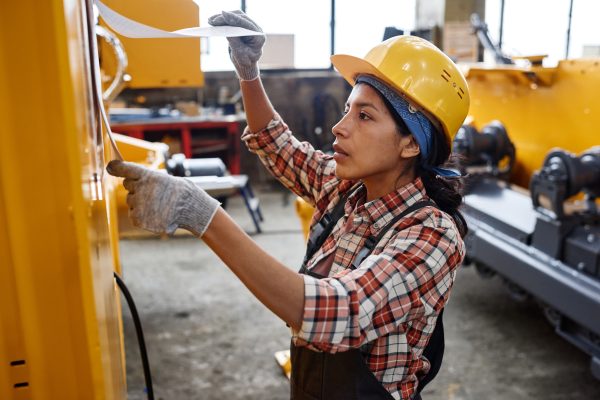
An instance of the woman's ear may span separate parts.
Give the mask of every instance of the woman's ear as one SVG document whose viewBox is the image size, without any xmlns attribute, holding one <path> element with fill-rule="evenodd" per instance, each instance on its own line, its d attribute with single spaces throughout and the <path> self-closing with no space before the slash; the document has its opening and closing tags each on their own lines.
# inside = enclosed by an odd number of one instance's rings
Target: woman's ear
<svg viewBox="0 0 600 400">
<path fill-rule="evenodd" d="M 420 154 L 420 149 L 413 135 L 407 135 L 402 137 L 401 144 L 402 146 L 400 154 L 401 157 L 407 159 L 415 157 Z"/>
</svg>

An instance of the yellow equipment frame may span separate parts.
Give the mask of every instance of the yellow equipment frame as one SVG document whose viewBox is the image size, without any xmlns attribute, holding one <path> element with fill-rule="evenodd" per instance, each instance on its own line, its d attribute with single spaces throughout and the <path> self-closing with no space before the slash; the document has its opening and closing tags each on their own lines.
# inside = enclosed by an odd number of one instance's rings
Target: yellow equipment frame
<svg viewBox="0 0 600 400">
<path fill-rule="evenodd" d="M 113 271 L 118 269 L 117 231 L 113 181 L 104 174 L 104 164 L 110 156 L 104 148 L 103 133 L 99 134 L 92 104 L 91 74 L 86 17 L 90 3 L 84 0 L 0 1 L 0 399 L 14 400 L 29 399 L 126 399 L 124 359 L 119 297 L 113 278 Z"/>
<path fill-rule="evenodd" d="M 201 51 L 199 38 L 171 39 L 135 39 L 127 38 L 115 33 L 121 42 L 128 58 L 127 72 L 131 78 L 126 87 L 136 89 L 151 88 L 200 87 L 204 86 L 204 76 L 200 67 Z M 160 29 L 170 31 L 199 25 L 199 15 L 198 6 L 191 0 L 103 0 L 106 5 L 124 16 Z M 116 69 L 115 60 L 104 41 L 100 46 L 101 54 L 107 54 L 102 59 L 102 68 L 108 75 L 113 76 Z"/>
<path fill-rule="evenodd" d="M 469 68 L 466 75 L 471 95 L 471 103 L 469 115 L 473 119 L 471 123 L 479 129 L 493 120 L 498 120 L 504 124 L 511 139 L 515 145 L 517 160 L 511 181 L 527 189 L 532 173 L 541 167 L 546 154 L 555 146 L 577 154 L 592 147 L 600 144 L 600 97 L 597 92 L 600 87 L 600 59 L 590 59 L 561 60 L 556 67 L 547 68 L 540 66 L 523 67 L 509 66 L 474 66 Z"/>
</svg>

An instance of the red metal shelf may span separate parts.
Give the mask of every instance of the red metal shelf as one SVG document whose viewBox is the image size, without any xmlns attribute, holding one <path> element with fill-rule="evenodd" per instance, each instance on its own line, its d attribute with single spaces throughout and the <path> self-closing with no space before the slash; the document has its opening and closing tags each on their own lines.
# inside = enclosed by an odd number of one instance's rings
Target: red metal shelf
<svg viewBox="0 0 600 400">
<path fill-rule="evenodd" d="M 140 139 L 152 141 L 163 141 L 171 145 L 173 139 L 178 141 L 179 145 L 175 152 L 180 151 L 188 158 L 217 157 L 222 158 L 230 172 L 234 174 L 240 174 L 240 119 L 234 118 L 229 118 L 222 120 L 200 120 L 196 119 L 165 121 L 140 121 L 115 124 L 111 124 L 111 129 L 116 132 Z"/>
</svg>

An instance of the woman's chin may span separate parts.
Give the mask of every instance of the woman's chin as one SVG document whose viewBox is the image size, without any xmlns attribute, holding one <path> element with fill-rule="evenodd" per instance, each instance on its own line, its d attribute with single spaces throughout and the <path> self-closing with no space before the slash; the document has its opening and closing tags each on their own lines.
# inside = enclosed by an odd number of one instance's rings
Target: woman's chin
<svg viewBox="0 0 600 400">
<path fill-rule="evenodd" d="M 347 180 L 356 180 L 357 178 L 346 169 L 342 167 L 338 164 L 335 169 L 335 174 L 338 179 Z"/>
</svg>

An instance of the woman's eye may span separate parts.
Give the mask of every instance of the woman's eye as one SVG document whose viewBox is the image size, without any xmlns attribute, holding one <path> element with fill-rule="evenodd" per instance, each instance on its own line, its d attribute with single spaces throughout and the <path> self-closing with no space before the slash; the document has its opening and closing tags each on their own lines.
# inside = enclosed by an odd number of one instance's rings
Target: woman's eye
<svg viewBox="0 0 600 400">
<path fill-rule="evenodd" d="M 359 119 L 363 120 L 367 120 L 371 118 L 366 114 L 367 113 L 361 112 L 359 114 Z"/>
</svg>

